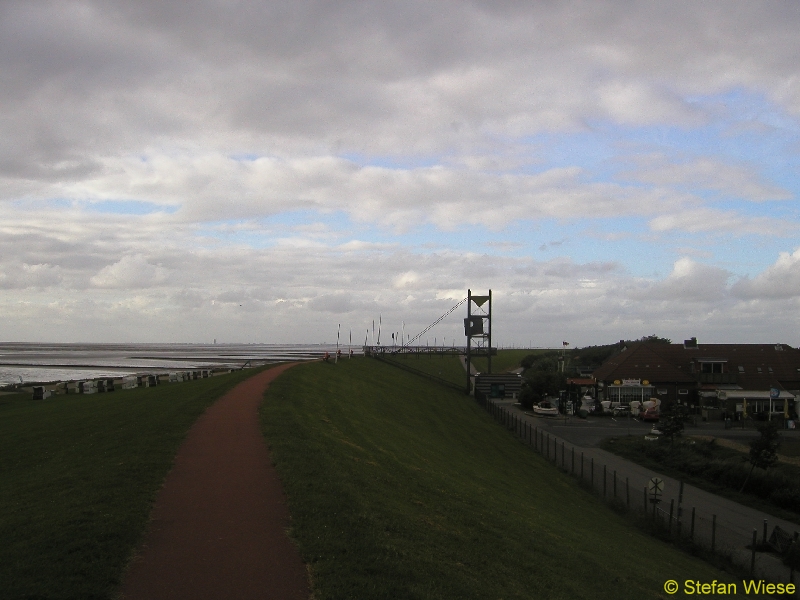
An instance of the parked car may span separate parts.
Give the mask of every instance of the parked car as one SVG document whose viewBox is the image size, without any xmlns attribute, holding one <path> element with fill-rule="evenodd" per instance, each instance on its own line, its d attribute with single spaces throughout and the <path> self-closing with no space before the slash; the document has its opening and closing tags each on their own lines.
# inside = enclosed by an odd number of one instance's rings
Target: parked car
<svg viewBox="0 0 800 600">
<path fill-rule="evenodd" d="M 640 412 L 640 417 L 642 421 L 656 422 L 659 421 L 659 411 L 657 407 L 652 407 Z"/>
</svg>

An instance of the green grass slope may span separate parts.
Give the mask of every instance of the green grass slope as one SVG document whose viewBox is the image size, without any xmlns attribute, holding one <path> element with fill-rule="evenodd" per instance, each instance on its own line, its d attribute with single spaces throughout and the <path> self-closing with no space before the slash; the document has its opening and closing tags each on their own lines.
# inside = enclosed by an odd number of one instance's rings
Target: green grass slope
<svg viewBox="0 0 800 600">
<path fill-rule="evenodd" d="M 537 351 L 522 349 L 500 349 L 496 355 L 492 357 L 492 373 L 502 373 L 516 368 L 520 366 L 520 361 L 525 357 Z M 472 360 L 476 368 L 480 372 L 488 372 L 488 362 L 486 357 L 475 357 Z"/>
<path fill-rule="evenodd" d="M 396 355 L 386 355 L 386 359 L 391 362 L 397 362 L 407 366 L 450 382 L 460 387 L 466 387 L 466 372 L 458 356 L 454 355 L 434 354 L 398 354 Z"/>
<path fill-rule="evenodd" d="M 153 500 L 168 471 L 179 446 L 189 428 L 206 407 L 240 381 L 256 373 L 252 369 L 228 375 L 149 388 L 92 395 L 59 396 L 37 401 L 7 396 L 0 403 L 0 598 L 79 599 L 109 598 L 115 593 L 122 573 L 145 528 Z"/>
<path fill-rule="evenodd" d="M 518 443 L 468 397 L 376 360 L 362 358 L 333 364 L 314 363 L 293 368 L 271 384 L 261 409 L 262 426 L 289 498 L 294 534 L 312 574 L 316 600 L 347 598 L 369 599 L 626 598 L 662 598 L 666 579 L 726 579 L 726 575 L 642 533 L 541 458 Z"/>
</svg>

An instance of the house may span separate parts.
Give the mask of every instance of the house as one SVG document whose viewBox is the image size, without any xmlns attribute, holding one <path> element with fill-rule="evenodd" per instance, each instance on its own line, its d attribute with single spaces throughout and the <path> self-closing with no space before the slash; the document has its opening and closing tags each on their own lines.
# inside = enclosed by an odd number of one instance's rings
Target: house
<svg viewBox="0 0 800 600">
<path fill-rule="evenodd" d="M 477 373 L 474 379 L 474 392 L 477 398 L 517 398 L 520 392 L 522 383 L 522 378 L 520 374 L 513 373 L 487 374 Z"/>
<path fill-rule="evenodd" d="M 800 351 L 785 344 L 700 344 L 695 337 L 680 344 L 670 344 L 647 342 L 621 344 L 620 350 L 592 373 L 597 400 L 609 400 L 612 406 L 656 398 L 661 399 L 664 409 L 676 404 L 685 405 L 712 418 L 724 416 L 735 418 L 743 413 L 762 416 L 774 413 L 794 413 L 794 398 L 800 394 Z"/>
</svg>

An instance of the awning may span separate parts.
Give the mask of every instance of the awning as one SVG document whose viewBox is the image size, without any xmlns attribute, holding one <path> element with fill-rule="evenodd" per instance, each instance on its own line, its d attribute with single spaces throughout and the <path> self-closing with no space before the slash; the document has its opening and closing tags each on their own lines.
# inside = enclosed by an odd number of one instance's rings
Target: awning
<svg viewBox="0 0 800 600">
<path fill-rule="evenodd" d="M 720 390 L 717 394 L 718 398 L 723 399 L 732 399 L 737 400 L 741 399 L 756 400 L 770 400 L 770 391 L 752 390 Z M 778 398 L 781 399 L 795 399 L 794 395 L 786 391 L 782 390 Z"/>
</svg>

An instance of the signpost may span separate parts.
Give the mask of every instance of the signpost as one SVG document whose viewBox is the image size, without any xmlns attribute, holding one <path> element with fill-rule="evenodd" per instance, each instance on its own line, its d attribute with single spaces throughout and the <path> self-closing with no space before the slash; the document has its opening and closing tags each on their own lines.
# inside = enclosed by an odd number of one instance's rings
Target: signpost
<svg viewBox="0 0 800 600">
<path fill-rule="evenodd" d="M 661 497 L 663 494 L 664 488 L 664 484 L 663 480 L 657 477 L 652 477 L 648 483 L 648 492 L 650 495 L 650 501 L 653 505 L 653 518 L 655 521 L 656 509 L 657 504 L 661 502 Z"/>
</svg>

